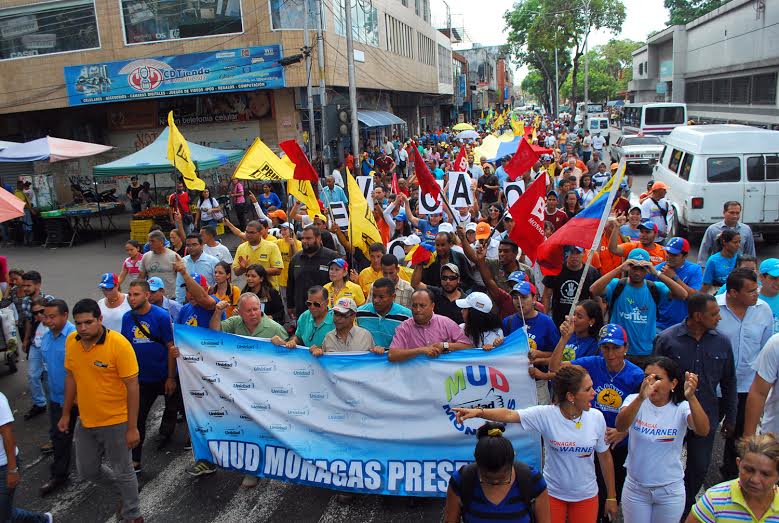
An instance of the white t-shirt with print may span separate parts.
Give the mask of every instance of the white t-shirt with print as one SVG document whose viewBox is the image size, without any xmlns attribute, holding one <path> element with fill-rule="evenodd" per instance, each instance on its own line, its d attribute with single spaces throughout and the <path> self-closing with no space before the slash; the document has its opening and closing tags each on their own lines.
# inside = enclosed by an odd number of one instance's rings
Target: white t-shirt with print
<svg viewBox="0 0 779 523">
<path fill-rule="evenodd" d="M 685 477 L 681 461 L 682 448 L 691 411 L 688 401 L 683 401 L 677 405 L 671 402 L 661 407 L 656 406 L 647 398 L 641 405 L 635 419 L 628 432 L 628 454 L 625 466 L 631 479 L 645 487 L 655 487 L 679 481 Z M 631 394 L 625 400 L 621 409 L 631 404 L 639 395 Z"/>
<path fill-rule="evenodd" d="M 773 432 L 779 435 L 779 395 L 776 390 L 776 386 L 779 381 L 779 334 L 774 334 L 766 343 L 753 364 L 753 368 L 761 378 L 770 384 L 774 384 L 770 391 L 764 407 L 760 428 L 761 433 Z"/>
<path fill-rule="evenodd" d="M 557 499 L 569 502 L 576 502 L 592 498 L 598 494 L 594 462 L 595 453 L 603 453 L 609 448 L 605 440 L 606 424 L 603 415 L 599 410 L 592 408 L 582 412 L 579 429 L 575 422 L 564 417 L 557 405 L 540 405 L 517 411 L 523 428 L 538 432 L 543 436 L 545 461 L 543 476 L 547 484 L 549 495 Z"/>
<path fill-rule="evenodd" d="M 0 391 L 0 426 L 3 426 L 14 421 L 14 418 L 7 399 L 5 395 Z M 4 443 L 0 447 L 0 466 L 5 466 L 8 462 Z M 0 434 L 0 442 L 2 442 L 2 437 Z M 18 449 L 16 449 L 16 453 L 18 454 Z"/>
</svg>

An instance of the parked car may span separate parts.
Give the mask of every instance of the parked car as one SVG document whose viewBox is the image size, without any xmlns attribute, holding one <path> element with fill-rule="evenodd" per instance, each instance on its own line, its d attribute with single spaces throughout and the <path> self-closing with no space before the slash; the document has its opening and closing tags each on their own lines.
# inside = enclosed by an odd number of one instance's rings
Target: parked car
<svg viewBox="0 0 779 523">
<path fill-rule="evenodd" d="M 742 204 L 741 220 L 749 225 L 754 232 L 762 234 L 766 241 L 779 242 L 779 132 L 744 125 L 720 124 L 676 127 L 664 140 L 665 146 L 660 161 L 653 167 L 653 178 L 669 185 L 667 196 L 674 210 L 669 213 L 669 236 L 676 236 L 683 232 L 702 233 L 711 224 L 721 220 L 723 202 L 732 200 Z"/>
<path fill-rule="evenodd" d="M 631 135 L 622 135 L 617 140 L 610 148 L 611 161 L 619 163 L 624 156 L 627 166 L 635 166 L 650 167 L 659 160 L 664 147 L 660 139 L 656 136 L 637 134 Z"/>
</svg>

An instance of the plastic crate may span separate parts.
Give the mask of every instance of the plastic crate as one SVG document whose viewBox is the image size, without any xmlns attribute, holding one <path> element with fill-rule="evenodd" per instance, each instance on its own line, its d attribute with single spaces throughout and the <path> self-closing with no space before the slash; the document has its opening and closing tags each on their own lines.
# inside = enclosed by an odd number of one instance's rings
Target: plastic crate
<svg viewBox="0 0 779 523">
<path fill-rule="evenodd" d="M 154 220 L 139 220 L 133 219 L 130 224 L 130 229 L 131 233 L 139 233 L 148 234 L 149 231 L 154 223 Z"/>
</svg>

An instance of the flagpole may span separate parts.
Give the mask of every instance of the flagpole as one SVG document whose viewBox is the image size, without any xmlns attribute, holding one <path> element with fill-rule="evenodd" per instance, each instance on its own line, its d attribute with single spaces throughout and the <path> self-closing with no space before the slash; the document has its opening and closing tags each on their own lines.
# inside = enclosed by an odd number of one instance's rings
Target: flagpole
<svg viewBox="0 0 779 523">
<path fill-rule="evenodd" d="M 582 291 L 582 289 L 596 249 L 600 244 L 604 228 L 612 209 L 613 204 L 622 179 L 624 177 L 626 165 L 623 157 L 615 175 L 611 179 L 612 185 L 607 202 L 600 220 L 593 244 L 590 250 L 581 276 L 578 284 L 577 291 L 572 302 L 568 315 L 572 316 Z"/>
</svg>

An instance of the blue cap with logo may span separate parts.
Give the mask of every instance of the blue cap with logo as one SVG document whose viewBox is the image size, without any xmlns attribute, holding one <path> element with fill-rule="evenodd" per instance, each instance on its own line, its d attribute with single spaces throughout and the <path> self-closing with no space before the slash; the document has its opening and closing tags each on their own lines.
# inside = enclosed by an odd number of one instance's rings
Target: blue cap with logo
<svg viewBox="0 0 779 523">
<path fill-rule="evenodd" d="M 659 230 L 656 223 L 655 223 L 650 219 L 643 219 L 638 226 L 639 229 L 644 229 L 651 230 L 657 233 Z"/>
<path fill-rule="evenodd" d="M 615 324 L 607 324 L 600 328 L 598 346 L 609 343 L 619 346 L 623 346 L 627 344 L 627 336 L 625 331 L 622 326 Z"/>
<path fill-rule="evenodd" d="M 114 273 L 104 273 L 101 277 L 101 279 L 98 285 L 101 288 L 108 289 L 112 289 L 118 285 L 118 276 Z"/>
<path fill-rule="evenodd" d="M 517 270 L 519 271 L 514 271 L 507 277 L 507 281 L 516 283 L 522 282 L 527 280 L 527 276 L 525 272 L 521 271 Z"/>
<path fill-rule="evenodd" d="M 775 258 L 766 258 L 760 265 L 759 270 L 760 274 L 767 275 L 774 277 L 779 277 L 779 259 Z"/>
<path fill-rule="evenodd" d="M 634 248 L 629 254 L 627 259 L 629 260 L 646 261 L 650 261 L 650 257 L 649 253 L 645 250 L 641 248 Z"/>
<path fill-rule="evenodd" d="M 147 280 L 151 292 L 155 292 L 159 290 L 164 290 L 165 286 L 163 280 L 158 277 L 152 277 Z"/>
<path fill-rule="evenodd" d="M 689 252 L 690 248 L 689 242 L 685 239 L 680 237 L 675 237 L 670 239 L 664 249 L 669 253 L 676 255 Z"/>
<path fill-rule="evenodd" d="M 512 288 L 511 293 L 519 293 L 520 295 L 527 296 L 532 294 L 536 294 L 536 289 L 534 285 L 527 281 L 523 281 L 518 283 Z"/>
</svg>

